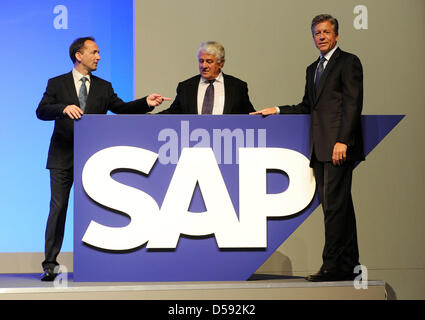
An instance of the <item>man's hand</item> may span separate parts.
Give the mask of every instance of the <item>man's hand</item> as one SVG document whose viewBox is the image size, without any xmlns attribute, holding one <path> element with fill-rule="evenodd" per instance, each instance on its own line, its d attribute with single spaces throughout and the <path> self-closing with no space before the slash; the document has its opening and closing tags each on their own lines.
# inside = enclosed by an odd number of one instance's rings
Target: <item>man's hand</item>
<svg viewBox="0 0 425 320">
<path fill-rule="evenodd" d="M 148 96 L 147 95 L 146 101 L 147 99 L 147 104 L 151 107 L 155 107 L 160 105 L 163 101 L 170 101 L 173 99 L 166 97 L 164 97 L 158 94 L 152 94 Z"/>
<path fill-rule="evenodd" d="M 78 106 L 74 105 L 67 105 L 63 111 L 64 114 L 68 115 L 71 119 L 76 120 L 80 119 L 83 114 L 83 112 Z"/>
<path fill-rule="evenodd" d="M 346 160 L 346 156 L 347 146 L 346 144 L 340 142 L 336 142 L 334 146 L 333 152 L 332 159 L 334 165 L 340 165 Z"/>
<path fill-rule="evenodd" d="M 276 108 L 274 107 L 270 107 L 272 108 L 266 108 L 259 111 L 253 112 L 249 114 L 252 115 L 256 115 L 260 114 L 264 116 L 276 114 L 277 112 Z"/>
</svg>

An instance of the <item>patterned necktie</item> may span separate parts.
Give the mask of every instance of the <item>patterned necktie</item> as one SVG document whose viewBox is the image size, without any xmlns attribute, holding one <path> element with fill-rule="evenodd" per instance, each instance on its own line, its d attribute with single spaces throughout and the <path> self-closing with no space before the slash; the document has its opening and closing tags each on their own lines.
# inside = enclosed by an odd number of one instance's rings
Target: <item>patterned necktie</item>
<svg viewBox="0 0 425 320">
<path fill-rule="evenodd" d="M 316 71 L 316 77 L 315 82 L 316 92 L 317 92 L 319 85 L 321 76 L 322 76 L 324 69 L 324 62 L 327 60 L 325 59 L 327 58 L 323 57 L 321 58 Z"/>
<path fill-rule="evenodd" d="M 212 114 L 213 107 L 214 103 L 214 88 L 213 84 L 215 80 L 208 80 L 209 84 L 209 85 L 206 90 L 203 103 L 202 110 L 202 114 Z"/>
<path fill-rule="evenodd" d="M 87 96 L 88 96 L 87 92 L 86 81 L 89 80 L 85 77 L 81 78 L 82 83 L 79 92 L 79 96 L 80 108 L 84 111 L 86 106 Z"/>
</svg>

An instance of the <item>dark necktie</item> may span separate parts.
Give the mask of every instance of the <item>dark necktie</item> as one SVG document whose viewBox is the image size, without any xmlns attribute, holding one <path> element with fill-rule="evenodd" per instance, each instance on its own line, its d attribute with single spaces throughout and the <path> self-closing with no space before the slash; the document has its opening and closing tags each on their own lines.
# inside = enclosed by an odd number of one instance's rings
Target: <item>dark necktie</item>
<svg viewBox="0 0 425 320">
<path fill-rule="evenodd" d="M 327 60 L 325 59 L 327 58 L 323 57 L 321 58 L 316 71 L 316 77 L 315 82 L 316 92 L 318 89 L 319 85 L 321 76 L 322 76 L 324 69 L 324 62 Z"/>
<path fill-rule="evenodd" d="M 202 110 L 202 114 L 212 114 L 213 107 L 214 103 L 214 88 L 213 84 L 215 80 L 208 80 L 209 84 L 209 85 L 206 90 L 203 102 Z"/>
<path fill-rule="evenodd" d="M 88 96 L 87 92 L 86 81 L 89 80 L 85 77 L 81 78 L 82 83 L 79 92 L 79 96 L 80 108 L 84 111 L 86 106 L 87 96 Z"/>
</svg>

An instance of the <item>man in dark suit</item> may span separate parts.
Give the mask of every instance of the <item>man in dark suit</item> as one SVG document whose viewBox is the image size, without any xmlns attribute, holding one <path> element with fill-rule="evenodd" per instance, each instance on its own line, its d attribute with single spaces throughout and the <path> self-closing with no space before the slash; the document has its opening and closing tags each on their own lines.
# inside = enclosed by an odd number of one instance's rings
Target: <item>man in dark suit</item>
<svg viewBox="0 0 425 320">
<path fill-rule="evenodd" d="M 249 99 L 247 86 L 246 82 L 221 72 L 225 61 L 225 52 L 223 46 L 216 42 L 204 42 L 198 50 L 198 59 L 200 74 L 184 81 L 179 83 L 177 89 L 177 95 L 174 101 L 168 109 L 160 112 L 164 114 L 247 114 L 255 111 Z"/>
<path fill-rule="evenodd" d="M 73 70 L 66 74 L 50 79 L 45 92 L 36 111 L 37 117 L 42 120 L 54 120 L 55 124 L 48 153 L 47 167 L 50 171 L 51 194 L 50 209 L 45 236 L 45 260 L 41 263 L 44 271 L 41 281 L 53 281 L 57 274 L 54 269 L 58 266 L 56 259 L 60 251 L 62 244 L 70 190 L 73 183 L 73 138 L 74 120 L 78 120 L 85 114 L 106 114 L 109 109 L 114 113 L 135 114 L 142 114 L 150 111 L 164 100 L 172 100 L 155 94 L 125 104 L 115 93 L 110 82 L 104 80 L 91 74 L 96 69 L 100 58 L 98 46 L 92 36 L 75 40 L 70 47 L 70 57 L 74 64 Z"/>
<path fill-rule="evenodd" d="M 311 26 L 314 42 L 320 53 L 320 58 L 307 67 L 305 91 L 302 102 L 298 105 L 269 108 L 253 113 L 266 115 L 279 113 L 284 114 L 311 114 L 310 141 L 310 165 L 313 169 L 324 213 L 325 233 L 325 243 L 322 257 L 324 263 L 317 274 L 309 275 L 306 279 L 310 281 L 328 281 L 351 280 L 355 278 L 354 269 L 359 263 L 359 257 L 355 216 L 351 193 L 352 173 L 355 162 L 364 160 L 363 141 L 361 123 L 361 115 L 363 100 L 363 75 L 361 62 L 357 56 L 343 51 L 337 47 L 338 33 L 338 21 L 330 15 L 319 15 L 314 18 Z"/>
</svg>

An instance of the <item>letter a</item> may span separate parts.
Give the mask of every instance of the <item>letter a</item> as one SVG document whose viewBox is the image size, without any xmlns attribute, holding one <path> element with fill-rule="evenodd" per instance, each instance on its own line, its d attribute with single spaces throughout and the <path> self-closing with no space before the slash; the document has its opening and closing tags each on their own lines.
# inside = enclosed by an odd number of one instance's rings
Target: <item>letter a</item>
<svg viewBox="0 0 425 320">
<path fill-rule="evenodd" d="M 368 10 L 366 6 L 362 5 L 357 5 L 354 9 L 353 13 L 358 14 L 355 18 L 353 22 L 354 27 L 356 30 L 367 29 L 368 29 Z"/>
<path fill-rule="evenodd" d="M 54 28 L 57 29 L 68 29 L 68 10 L 66 6 L 62 5 L 56 5 L 53 11 L 54 14 L 58 14 L 55 18 L 53 22 Z"/>
<path fill-rule="evenodd" d="M 163 202 L 157 222 L 159 227 L 150 239 L 147 248 L 176 248 L 180 234 L 199 236 L 215 234 L 218 245 L 221 248 L 221 242 L 225 240 L 238 223 L 236 214 L 225 184 L 213 152 L 211 148 L 184 148 Z M 194 213 L 188 211 L 195 188 L 198 182 L 207 211 L 200 213 Z"/>
</svg>

